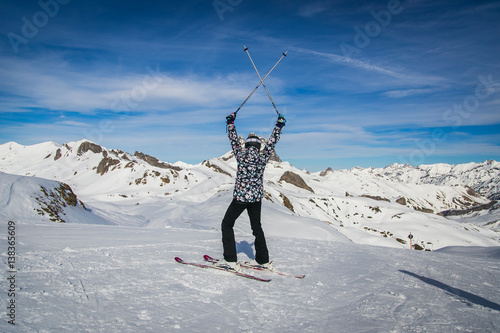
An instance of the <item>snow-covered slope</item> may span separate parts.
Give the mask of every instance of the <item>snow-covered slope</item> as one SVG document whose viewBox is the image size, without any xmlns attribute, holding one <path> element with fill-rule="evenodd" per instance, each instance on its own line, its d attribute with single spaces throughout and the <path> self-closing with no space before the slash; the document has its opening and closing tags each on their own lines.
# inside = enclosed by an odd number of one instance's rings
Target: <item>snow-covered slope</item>
<svg viewBox="0 0 500 333">
<path fill-rule="evenodd" d="M 181 265 L 172 260 L 177 255 L 188 261 L 202 262 L 202 254 L 221 256 L 220 221 L 231 199 L 236 165 L 231 153 L 195 165 L 166 163 L 139 152 L 132 154 L 102 147 L 86 140 L 60 145 L 51 142 L 27 147 L 12 143 L 0 145 L 0 239 L 7 239 L 8 221 L 15 221 L 15 271 L 0 281 L 1 299 L 4 306 L 15 300 L 15 327 L 9 324 L 7 315 L 0 322 L 1 332 L 326 332 L 496 332 L 500 330 L 500 297 L 499 238 L 492 221 L 497 210 L 485 209 L 461 215 L 437 214 L 448 210 L 465 210 L 489 204 L 490 200 L 472 190 L 473 184 L 426 183 L 373 169 L 353 169 L 312 173 L 297 169 L 286 162 L 271 162 L 266 170 L 263 224 L 271 256 L 280 270 L 307 275 L 303 280 L 261 273 L 273 280 L 269 283 L 247 280 L 228 273 Z M 253 258 L 253 239 L 247 217 L 242 215 L 235 225 L 238 259 Z M 407 236 L 410 231 L 415 236 L 414 243 L 423 249 L 439 251 L 410 251 Z M 5 268 L 8 261 L 7 242 L 0 255 Z M 48 214 L 55 211 L 60 220 Z"/>
<path fill-rule="evenodd" d="M 12 220 L 18 222 L 34 222 L 41 221 L 66 222 L 92 224 L 107 224 L 107 221 L 85 209 L 85 205 L 80 201 L 67 184 L 40 178 L 6 174 L 0 171 L 0 220 L 5 221 Z"/>
<path fill-rule="evenodd" d="M 16 327 L 8 324 L 4 309 L 0 332 L 222 332 L 385 332 L 403 333 L 412 332 L 498 332 L 500 328 L 500 278 L 499 259 L 489 255 L 500 248 L 476 249 L 453 248 L 445 253 L 386 248 L 343 242 L 269 236 L 268 244 L 276 266 L 285 271 L 307 275 L 303 280 L 263 273 L 259 275 L 273 279 L 268 283 L 248 280 L 228 273 L 180 265 L 172 259 L 177 256 L 189 261 L 202 262 L 202 254 L 216 256 L 221 253 L 220 234 L 217 230 L 201 230 L 193 228 L 157 228 L 51 223 L 17 225 L 19 239 L 16 281 Z M 238 233 L 239 259 L 246 260 L 252 252 L 251 233 Z M 10 281 L 3 277 L 0 286 L 3 307 L 11 299 L 7 295 Z M 0 238 L 5 239 L 6 225 L 0 229 Z"/>
<path fill-rule="evenodd" d="M 429 250 L 455 245 L 491 246 L 499 244 L 499 235 L 491 230 L 498 227 L 497 216 L 488 212 L 492 202 L 472 189 L 472 184 L 425 183 L 415 176 L 415 169 L 409 169 L 407 177 L 402 175 L 409 167 L 393 165 L 385 169 L 330 170 L 320 173 L 311 173 L 295 168 L 287 162 L 270 162 L 266 170 L 265 181 L 264 226 L 268 234 L 279 236 L 299 237 L 314 229 L 323 239 L 346 238 L 358 243 L 398 247 L 409 247 L 407 236 L 412 231 L 416 248 Z M 115 149 L 107 149 L 89 141 L 83 140 L 60 145 L 51 142 L 30 146 L 22 146 L 15 143 L 0 145 L 0 170 L 8 173 L 52 179 L 67 183 L 95 214 L 113 224 L 150 226 L 155 228 L 193 226 L 203 229 L 218 229 L 224 211 L 230 200 L 237 165 L 231 153 L 193 165 L 183 163 L 169 164 L 139 152 L 131 154 Z M 486 208 L 465 219 L 440 217 L 451 210 L 462 211 L 476 207 Z M 494 179 L 493 167 L 496 162 L 487 164 L 489 175 Z M 480 213 L 481 219 L 474 218 Z"/>
</svg>

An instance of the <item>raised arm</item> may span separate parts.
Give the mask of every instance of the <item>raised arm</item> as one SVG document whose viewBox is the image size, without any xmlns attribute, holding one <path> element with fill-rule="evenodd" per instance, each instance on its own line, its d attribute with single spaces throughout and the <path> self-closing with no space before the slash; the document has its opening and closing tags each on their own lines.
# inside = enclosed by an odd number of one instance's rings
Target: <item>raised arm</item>
<svg viewBox="0 0 500 333">
<path fill-rule="evenodd" d="M 276 125 L 271 135 L 264 148 L 263 153 L 266 157 L 266 161 L 269 159 L 278 141 L 279 141 L 282 129 L 285 125 L 286 121 L 286 119 L 280 114 L 276 123 Z"/>
<path fill-rule="evenodd" d="M 234 154 L 237 159 L 240 152 L 241 154 L 242 149 L 241 145 L 239 141 L 234 122 L 236 116 L 235 113 L 233 113 L 226 117 L 227 129 L 228 137 Z"/>
</svg>

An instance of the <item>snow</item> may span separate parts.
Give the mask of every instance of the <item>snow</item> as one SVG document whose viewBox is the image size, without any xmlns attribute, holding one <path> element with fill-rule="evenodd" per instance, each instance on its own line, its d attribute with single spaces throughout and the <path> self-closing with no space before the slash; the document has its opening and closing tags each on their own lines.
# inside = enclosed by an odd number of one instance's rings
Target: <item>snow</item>
<svg viewBox="0 0 500 333">
<path fill-rule="evenodd" d="M 0 218 L 3 222 L 13 218 L 19 221 L 25 222 L 40 221 L 46 221 L 49 214 L 45 213 L 42 214 L 41 210 L 48 205 L 55 206 L 52 195 L 57 193 L 56 189 L 60 187 L 61 183 L 41 178 L 11 175 L 0 172 Z M 102 218 L 86 210 L 79 203 L 75 208 L 65 204 L 64 214 L 62 218 L 73 223 L 98 224 L 108 224 L 113 222 Z M 44 202 L 43 206 L 39 202 Z M 48 197 L 45 193 L 49 194 Z"/>
<path fill-rule="evenodd" d="M 25 146 L 9 143 L 0 146 L 0 239 L 7 239 L 8 221 L 15 221 L 16 245 L 16 273 L 3 272 L 5 277 L 15 274 L 16 327 L 9 325 L 6 312 L 0 323 L 0 332 L 218 332 L 500 332 L 500 244 L 498 232 L 482 225 L 498 220 L 498 210 L 475 212 L 464 217 L 448 218 L 415 210 L 413 206 L 442 210 L 458 206 L 457 199 L 485 203 L 488 199 L 468 195 L 466 186 L 409 182 L 414 177 L 414 167 L 393 165 L 393 170 L 363 169 L 332 171 L 323 176 L 296 169 L 288 163 L 271 163 L 266 170 L 266 198 L 263 202 L 263 226 L 271 256 L 277 268 L 286 272 L 307 275 L 303 280 L 260 272 L 251 272 L 272 279 L 270 283 L 249 280 L 224 272 L 181 265 L 173 261 L 176 255 L 189 262 L 201 262 L 204 254 L 219 258 L 222 252 L 220 222 L 231 199 L 236 164 L 227 155 L 207 161 L 229 175 L 203 164 L 193 165 L 176 162 L 181 171 L 155 168 L 129 154 L 105 150 L 109 156 L 121 162 L 101 176 L 95 172 L 104 155 L 88 152 L 80 156 L 76 152 L 82 141 L 60 145 L 53 143 Z M 61 182 L 69 184 L 83 204 L 61 206 L 61 216 L 67 223 L 52 222 L 46 215 L 39 215 L 40 202 L 55 202 Z M 243 214 L 235 225 L 239 261 L 254 257 L 253 239 L 247 216 Z M 301 176 L 313 192 L 279 180 L 286 170 Z M 12 297 L 7 294 L 10 282 L 5 278 L 0 280 L 0 298 L 5 310 Z M 415 235 L 414 242 L 431 251 L 411 251 L 405 242 L 410 231 Z M 459 168 L 475 172 L 480 168 L 491 171 L 496 162 Z M 5 240 L 0 251 L 3 266 L 8 267 L 7 244 Z M 425 169 L 448 170 L 446 165 L 417 169 L 419 174 Z M 405 206 L 394 201 L 403 195 L 410 202 Z M 282 203 L 285 195 L 293 206 L 293 212 Z M 376 200 L 362 195 L 379 196 L 386 200 Z M 57 148 L 63 156 L 54 161 Z M 490 172 L 484 178 L 497 180 Z M 133 167 L 124 167 L 133 160 Z"/>
<path fill-rule="evenodd" d="M 500 247 L 476 247 L 472 246 L 466 247 L 453 246 L 442 248 L 436 251 L 441 253 L 445 253 L 456 254 L 462 256 L 467 256 L 483 258 L 485 257 L 489 258 L 500 259 Z"/>
<path fill-rule="evenodd" d="M 340 240 L 327 241 L 297 237 L 268 236 L 268 243 L 277 267 L 284 271 L 307 274 L 304 280 L 260 273 L 273 280 L 269 283 L 248 280 L 224 272 L 208 270 L 178 264 L 172 259 L 177 255 L 185 260 L 201 262 L 204 253 L 216 256 L 221 253 L 220 234 L 217 230 L 201 230 L 194 228 L 158 228 L 73 224 L 45 223 L 17 224 L 19 242 L 16 280 L 18 285 L 16 327 L 11 326 L 5 319 L 0 322 L 0 332 L 172 332 L 399 332 L 494 332 L 500 329 L 500 294 L 498 290 L 500 271 L 498 258 L 483 256 L 475 249 L 473 256 L 433 252 L 414 251 L 357 244 Z M 239 232 L 237 237 L 240 261 L 251 256 L 252 236 L 248 233 Z M 1 279 L 0 289 L 7 290 L 6 279 Z M 4 224 L 1 237 L 6 238 Z M 6 304 L 5 291 L 1 303 Z"/>
</svg>

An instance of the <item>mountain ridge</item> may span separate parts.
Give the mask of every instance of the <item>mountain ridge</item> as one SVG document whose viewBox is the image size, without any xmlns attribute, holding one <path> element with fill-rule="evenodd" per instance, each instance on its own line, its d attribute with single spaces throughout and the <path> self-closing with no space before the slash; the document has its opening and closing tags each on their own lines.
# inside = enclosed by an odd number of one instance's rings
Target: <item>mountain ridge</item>
<svg viewBox="0 0 500 333">
<path fill-rule="evenodd" d="M 356 242 L 396 247 L 408 246 L 406 236 L 409 231 L 417 232 L 415 242 L 421 249 L 432 250 L 445 246 L 470 244 L 481 245 L 498 245 L 498 212 L 494 201 L 487 198 L 481 192 L 495 197 L 494 187 L 498 182 L 498 162 L 494 161 L 456 166 L 438 165 L 417 167 L 393 164 L 384 168 L 356 168 L 312 173 L 297 169 L 287 162 L 272 161 L 266 166 L 264 212 L 283 227 L 289 222 L 298 230 L 309 225 L 326 234 L 335 231 Z M 172 164 L 139 152 L 131 154 L 118 149 L 107 149 L 88 140 L 82 140 L 59 145 L 53 141 L 26 147 L 12 142 L 0 146 L 0 171 L 13 174 L 56 180 L 68 184 L 79 198 L 96 213 L 110 219 L 109 224 L 120 224 L 124 220 L 156 227 L 185 226 L 187 218 L 201 221 L 194 223 L 202 228 L 218 228 L 224 205 L 229 203 L 236 172 L 236 162 L 231 152 L 195 165 L 178 162 Z M 191 210 L 201 207 L 208 212 L 204 221 Z M 443 212 L 462 211 L 463 215 L 445 218 Z M 278 227 L 270 225 L 271 233 L 284 234 Z M 443 174 L 443 170 L 456 170 L 458 175 Z M 468 184 L 460 184 L 461 178 Z M 478 206 L 486 209 L 477 211 Z"/>
</svg>

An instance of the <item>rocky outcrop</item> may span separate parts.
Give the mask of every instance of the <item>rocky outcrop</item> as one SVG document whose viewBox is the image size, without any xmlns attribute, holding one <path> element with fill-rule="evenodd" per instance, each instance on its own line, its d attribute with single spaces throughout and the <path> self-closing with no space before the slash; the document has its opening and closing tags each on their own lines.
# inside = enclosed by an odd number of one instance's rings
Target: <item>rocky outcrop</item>
<svg viewBox="0 0 500 333">
<path fill-rule="evenodd" d="M 283 205 L 291 211 L 294 212 L 294 208 L 290 200 L 284 194 L 280 193 L 280 197 L 283 201 Z"/>
<path fill-rule="evenodd" d="M 180 171 L 183 169 L 181 168 L 167 163 L 161 162 L 156 158 L 138 151 L 134 152 L 134 156 L 144 161 L 152 166 L 165 169 L 171 169 L 176 171 Z"/>
<path fill-rule="evenodd" d="M 282 182 L 284 181 L 300 188 L 305 189 L 313 193 L 314 193 L 313 189 L 309 187 L 305 181 L 297 174 L 289 171 L 286 171 L 281 177 L 279 181 Z"/>
<path fill-rule="evenodd" d="M 451 216 L 457 216 L 469 214 L 469 213 L 477 211 L 488 210 L 494 206 L 494 205 L 498 202 L 494 200 L 489 203 L 481 205 L 478 205 L 470 208 L 459 210 L 452 209 L 450 210 L 443 211 L 438 213 L 438 215 L 446 217 Z"/>
<path fill-rule="evenodd" d="M 402 196 L 395 200 L 396 204 L 397 203 L 404 206 L 407 206 L 414 209 L 414 210 L 426 213 L 434 213 L 434 210 L 422 206 L 418 204 L 412 200 L 407 198 L 403 196 Z M 390 200 L 386 199 L 384 200 L 390 202 Z"/>
<path fill-rule="evenodd" d="M 206 160 L 202 163 L 202 164 L 218 173 L 220 173 L 226 175 L 230 177 L 232 177 L 231 174 L 224 170 L 218 166 L 214 164 L 210 163 L 210 161 Z"/>
<path fill-rule="evenodd" d="M 84 154 L 89 151 L 93 151 L 92 152 L 97 154 L 102 152 L 103 151 L 102 147 L 94 143 L 88 141 L 84 141 L 79 147 L 77 151 L 77 155 L 80 156 Z"/>
<path fill-rule="evenodd" d="M 118 160 L 107 157 L 104 157 L 100 162 L 97 168 L 97 170 L 96 172 L 101 175 L 103 175 L 108 172 L 110 167 L 116 165 L 120 163 L 120 161 Z"/>
<path fill-rule="evenodd" d="M 85 210 L 85 207 L 81 201 L 79 201 L 69 185 L 61 182 L 59 186 L 53 189 L 48 189 L 43 186 L 40 186 L 40 191 L 42 195 L 37 196 L 34 198 L 38 203 L 41 208 L 35 209 L 39 215 L 47 215 L 51 221 L 65 223 L 64 214 L 65 216 L 64 208 L 68 206 L 76 207 L 80 204 Z"/>
<path fill-rule="evenodd" d="M 399 197 L 396 201 L 396 203 L 406 206 L 407 202 L 405 197 Z"/>
<path fill-rule="evenodd" d="M 325 177 L 328 173 L 332 173 L 333 171 L 331 167 L 329 167 L 325 170 L 320 172 L 320 176 L 323 177 Z"/>
<path fill-rule="evenodd" d="M 362 194 L 364 195 L 361 195 L 361 197 L 369 198 L 374 200 L 381 201 L 385 201 L 390 202 L 390 200 L 386 198 L 379 196 L 370 195 L 366 194 Z"/>
<path fill-rule="evenodd" d="M 56 152 L 56 154 L 54 158 L 54 161 L 58 160 L 61 156 L 62 158 L 61 150 L 59 147 Z"/>
</svg>

